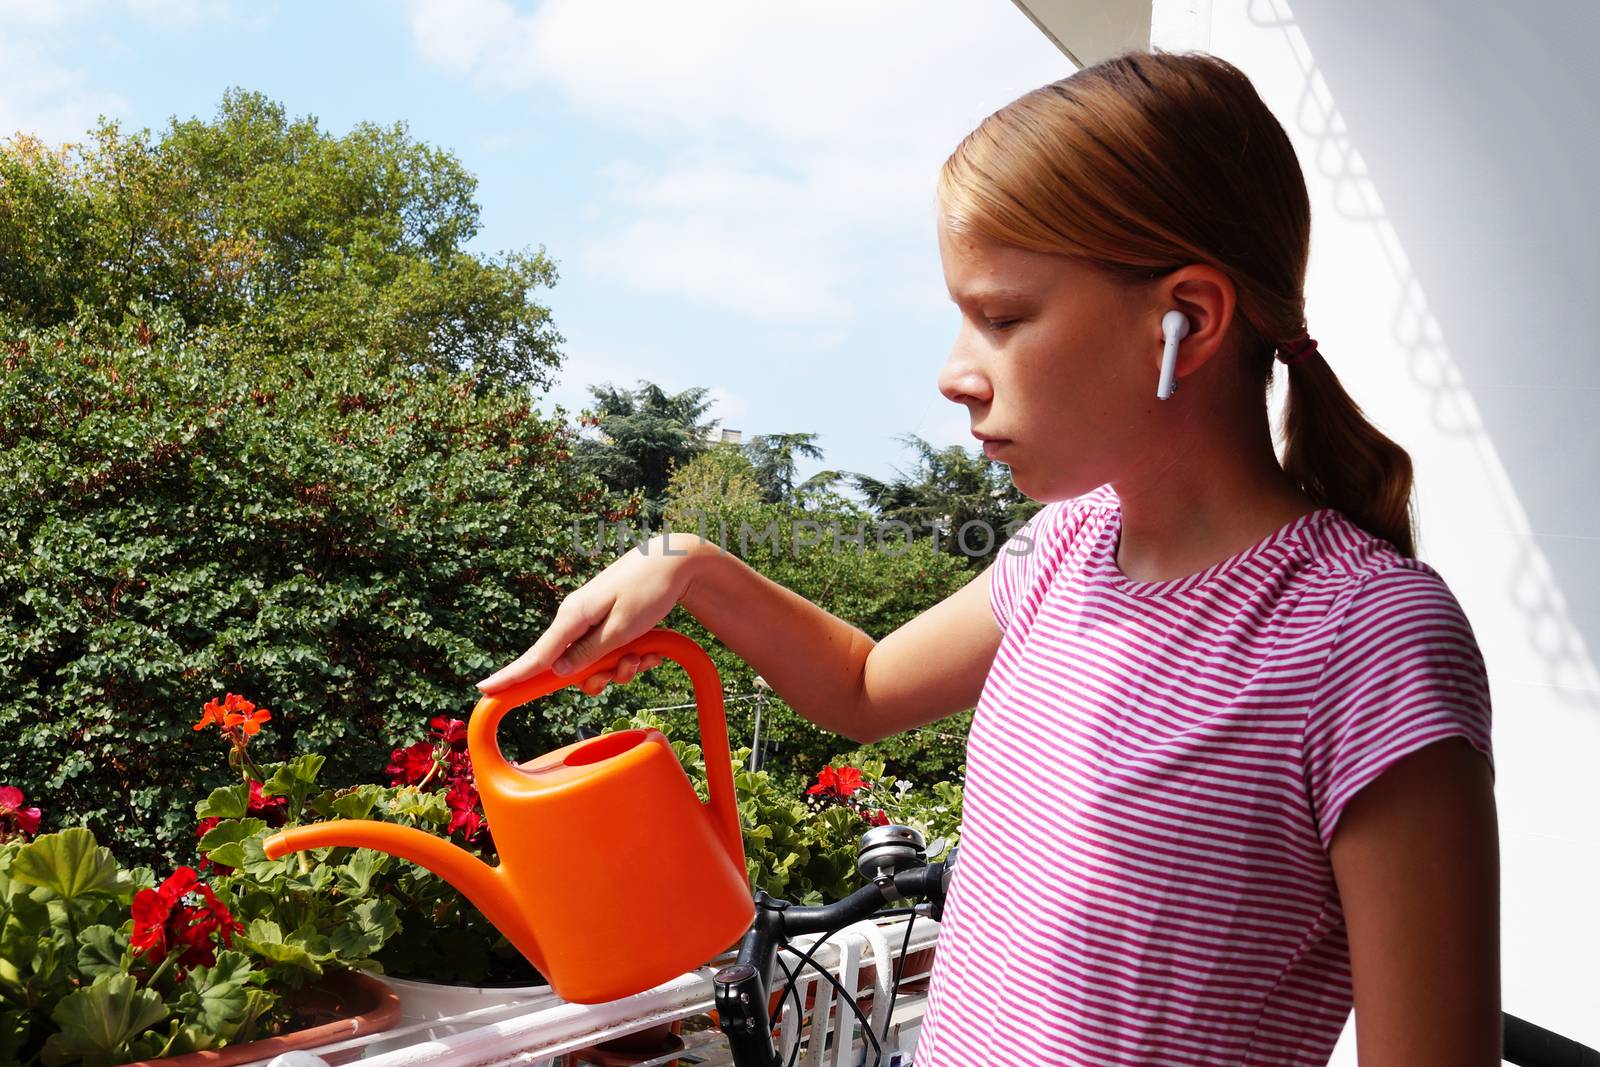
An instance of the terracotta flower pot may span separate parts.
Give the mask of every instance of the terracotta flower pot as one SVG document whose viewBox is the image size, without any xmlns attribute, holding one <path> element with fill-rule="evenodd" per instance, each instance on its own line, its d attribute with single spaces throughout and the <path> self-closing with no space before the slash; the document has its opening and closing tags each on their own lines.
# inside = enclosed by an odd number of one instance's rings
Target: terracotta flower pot
<svg viewBox="0 0 1600 1067">
<path fill-rule="evenodd" d="M 400 998 L 382 981 L 357 971 L 330 972 L 319 984 L 291 995 L 298 1014 L 315 1019 L 334 1018 L 281 1035 L 229 1046 L 130 1064 L 126 1067 L 224 1067 L 268 1059 L 287 1051 L 310 1050 L 363 1034 L 380 1032 L 396 1025 L 401 1015 Z M 360 1048 L 343 1055 L 335 1054 L 328 1062 L 337 1064 L 360 1058 Z"/>
</svg>

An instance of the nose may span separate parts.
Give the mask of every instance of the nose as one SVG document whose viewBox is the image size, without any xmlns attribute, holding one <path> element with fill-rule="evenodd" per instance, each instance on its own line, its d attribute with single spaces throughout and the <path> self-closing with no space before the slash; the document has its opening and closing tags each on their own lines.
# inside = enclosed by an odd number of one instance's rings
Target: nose
<svg viewBox="0 0 1600 1067">
<path fill-rule="evenodd" d="M 941 393 L 952 402 L 967 405 L 987 405 L 992 399 L 992 387 L 986 375 L 971 354 L 967 347 L 958 340 L 953 347 L 938 377 L 938 386 Z"/>
</svg>

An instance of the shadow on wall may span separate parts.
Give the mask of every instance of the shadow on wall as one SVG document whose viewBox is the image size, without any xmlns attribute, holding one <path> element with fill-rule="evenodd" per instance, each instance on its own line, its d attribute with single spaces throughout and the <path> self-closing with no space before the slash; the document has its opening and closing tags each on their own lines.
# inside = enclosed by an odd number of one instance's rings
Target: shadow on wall
<svg viewBox="0 0 1600 1067">
<path fill-rule="evenodd" d="M 1389 327 L 1412 381 L 1431 396 L 1429 416 L 1439 433 L 1468 440 L 1484 456 L 1484 470 L 1504 468 L 1508 483 L 1485 491 L 1485 523 L 1507 526 L 1518 545 L 1508 597 L 1526 615 L 1526 638 L 1542 666 L 1541 681 L 1577 705 L 1597 707 L 1592 650 L 1600 650 L 1600 484 L 1600 428 L 1597 424 L 1596 340 L 1584 319 L 1600 287 L 1600 227 L 1590 188 L 1600 165 L 1600 144 L 1590 125 L 1600 109 L 1600 78 L 1585 73 L 1585 53 L 1600 30 L 1600 7 L 1589 0 L 1550 0 L 1535 11 L 1511 6 L 1380 0 L 1299 1 L 1248 0 L 1247 16 L 1254 25 L 1288 34 L 1305 80 L 1293 114 L 1280 116 L 1315 147 L 1301 165 L 1333 182 L 1335 210 L 1348 219 L 1374 227 L 1400 293 Z M 1422 528 L 1422 544 L 1449 536 L 1448 530 Z M 1426 298 L 1418 277 L 1431 280 Z"/>
</svg>

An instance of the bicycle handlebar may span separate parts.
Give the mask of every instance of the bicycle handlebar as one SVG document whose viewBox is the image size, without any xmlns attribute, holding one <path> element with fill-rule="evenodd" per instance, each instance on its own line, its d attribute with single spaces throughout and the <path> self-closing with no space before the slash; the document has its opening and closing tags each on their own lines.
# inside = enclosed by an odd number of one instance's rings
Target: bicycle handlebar
<svg viewBox="0 0 1600 1067">
<path fill-rule="evenodd" d="M 901 898 L 927 898 L 932 906 L 931 917 L 939 919 L 954 863 L 948 860 L 894 874 L 892 880 L 883 878 L 834 903 L 821 906 L 795 906 L 761 892 L 756 895 L 757 915 L 742 942 L 735 963 L 718 971 L 714 978 L 715 1000 L 721 1028 L 728 1041 L 735 1064 L 777 1067 L 779 1056 L 772 1038 L 768 995 L 779 944 L 796 935 L 837 930 L 867 918 Z"/>
</svg>

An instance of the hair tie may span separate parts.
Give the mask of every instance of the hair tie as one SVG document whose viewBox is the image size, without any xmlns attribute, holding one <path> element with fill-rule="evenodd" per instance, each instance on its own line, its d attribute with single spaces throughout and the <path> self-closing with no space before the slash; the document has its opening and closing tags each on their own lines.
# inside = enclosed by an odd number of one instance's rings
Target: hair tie
<svg viewBox="0 0 1600 1067">
<path fill-rule="evenodd" d="M 1298 337 L 1291 341 L 1279 345 L 1276 354 L 1277 359 L 1286 365 L 1293 365 L 1313 355 L 1318 353 L 1317 341 L 1310 337 L 1306 329 L 1303 327 Z"/>
</svg>

